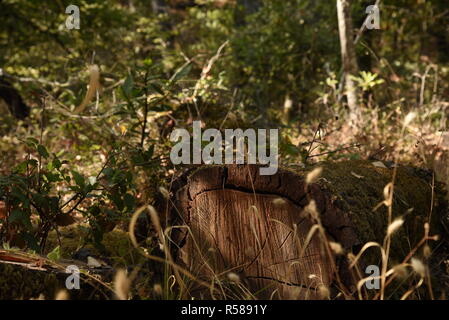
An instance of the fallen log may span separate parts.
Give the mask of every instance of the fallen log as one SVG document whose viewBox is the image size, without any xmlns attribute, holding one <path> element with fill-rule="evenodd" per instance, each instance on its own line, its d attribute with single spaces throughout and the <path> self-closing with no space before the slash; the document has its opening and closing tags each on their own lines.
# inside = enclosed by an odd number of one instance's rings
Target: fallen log
<svg viewBox="0 0 449 320">
<path fill-rule="evenodd" d="M 34 255 L 30 255 L 19 251 L 15 252 L 0 250 L 0 300 L 14 300 L 45 299 L 50 300 L 54 299 L 60 290 L 66 290 L 68 299 L 81 300 L 94 300 L 115 299 L 114 292 L 104 283 L 111 283 L 115 271 L 111 268 L 91 268 L 81 261 L 69 260 L 64 260 L 57 263 L 49 263 L 48 259 Z M 65 270 L 69 265 L 72 269 L 75 265 L 79 270 L 79 288 L 72 288 L 68 290 L 66 284 L 67 278 L 75 273 Z"/>
<path fill-rule="evenodd" d="M 234 298 L 235 290 L 222 287 L 225 276 L 230 274 L 231 284 L 239 280 L 256 298 L 293 298 L 308 299 L 325 298 L 330 294 L 344 291 L 346 295 L 354 294 L 358 277 L 354 269 L 349 268 L 348 253 L 356 254 L 366 242 L 373 241 L 383 244 L 388 224 L 387 207 L 383 204 L 386 185 L 392 181 L 394 169 L 367 161 L 348 161 L 337 163 L 324 163 L 319 165 L 322 169 L 320 177 L 309 185 L 305 182 L 310 170 L 279 169 L 276 175 L 268 176 L 259 175 L 259 167 L 253 165 L 203 166 L 187 172 L 173 184 L 171 203 L 165 208 L 172 225 L 185 225 L 189 228 L 174 228 L 172 239 L 179 249 L 175 253 L 177 262 L 189 269 L 198 278 L 210 282 L 224 294 Z M 432 174 L 423 170 L 407 167 L 397 167 L 392 207 L 393 219 L 401 217 L 405 222 L 393 236 L 389 261 L 402 261 L 423 236 L 424 224 L 431 219 L 432 229 L 438 224 L 439 214 L 435 208 L 438 197 L 433 194 Z M 361 261 L 362 265 L 372 264 L 381 265 L 379 250 L 370 248 Z M 192 288 L 193 294 L 205 297 L 215 294 L 213 290 L 201 288 Z M 340 256 L 339 245 L 344 253 Z M 319 223 L 323 229 L 320 233 Z"/>
</svg>

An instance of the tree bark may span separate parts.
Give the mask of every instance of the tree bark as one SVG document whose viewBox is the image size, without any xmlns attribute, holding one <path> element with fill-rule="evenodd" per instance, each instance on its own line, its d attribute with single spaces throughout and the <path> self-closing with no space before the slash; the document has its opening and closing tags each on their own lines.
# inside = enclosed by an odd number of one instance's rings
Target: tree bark
<svg viewBox="0 0 449 320">
<path fill-rule="evenodd" d="M 350 0 L 337 0 L 337 7 L 339 31 L 341 50 L 341 54 L 343 66 L 344 78 L 346 93 L 350 115 L 350 123 L 356 128 L 360 126 L 361 118 L 361 114 L 358 102 L 358 94 L 357 85 L 352 78 L 353 76 L 357 76 L 359 72 L 354 43 L 353 27 L 350 9 Z"/>
</svg>

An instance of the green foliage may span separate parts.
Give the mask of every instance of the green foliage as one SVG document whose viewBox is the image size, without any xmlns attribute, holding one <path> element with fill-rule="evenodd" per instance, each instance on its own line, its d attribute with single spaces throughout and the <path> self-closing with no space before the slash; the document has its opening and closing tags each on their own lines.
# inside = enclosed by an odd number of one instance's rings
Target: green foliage
<svg viewBox="0 0 449 320">
<path fill-rule="evenodd" d="M 366 91 L 375 87 L 376 86 L 381 84 L 385 82 L 383 79 L 377 79 L 379 75 L 368 72 L 363 71 L 361 72 L 360 73 L 360 77 L 353 77 L 354 81 L 360 86 L 363 91 Z"/>
<path fill-rule="evenodd" d="M 29 138 L 24 142 L 29 149 L 27 159 L 16 166 L 9 175 L 0 176 L 0 198 L 5 200 L 8 211 L 0 230 L 4 239 L 8 239 L 18 246 L 26 246 L 36 251 L 44 250 L 47 235 L 52 230 L 74 222 L 73 215 L 80 212 L 89 222 L 91 227 L 87 241 L 92 241 L 97 245 L 101 245 L 102 234 L 108 230 L 107 225 L 117 223 L 135 210 L 136 200 L 132 173 L 124 168 L 119 170 L 116 166 L 125 163 L 115 154 L 111 155 L 96 176 L 87 177 L 75 170 L 69 169 L 70 162 L 59 158 L 55 153 L 50 154 L 45 147 L 33 138 Z M 89 206 L 88 210 L 83 209 L 88 202 Z"/>
<path fill-rule="evenodd" d="M 64 27 L 66 7 L 71 1 L 38 1 L 0 0 L 0 67 L 7 72 L 32 108 L 32 114 L 25 126 L 17 125 L 12 118 L 0 113 L 0 199 L 8 204 L 7 218 L 1 221 L 0 239 L 36 250 L 44 249 L 48 232 L 57 229 L 73 216 L 86 223 L 86 240 L 100 247 L 104 234 L 117 224 L 128 221 L 136 207 L 153 202 L 158 188 L 169 180 L 173 169 L 167 159 L 171 145 L 167 138 L 174 126 L 186 126 L 199 117 L 209 127 L 282 127 L 282 137 L 280 145 L 281 159 L 288 163 L 305 163 L 320 159 L 358 158 L 382 144 L 394 144 L 395 131 L 388 128 L 416 104 L 422 92 L 423 105 L 428 105 L 428 127 L 432 130 L 445 125 L 446 106 L 434 103 L 447 98 L 449 84 L 447 18 L 444 1 L 381 1 L 381 30 L 365 31 L 356 49 L 361 73 L 355 80 L 362 89 L 360 99 L 364 117 L 375 129 L 367 126 L 360 135 L 366 146 L 360 151 L 340 137 L 326 142 L 325 126 L 332 126 L 336 131 L 346 124 L 345 104 L 342 98 L 340 49 L 335 2 L 308 0 L 261 0 L 254 10 L 237 7 L 232 0 L 218 6 L 215 1 L 197 1 L 189 7 L 179 9 L 174 1 L 167 2 L 169 9 L 160 13 L 153 12 L 147 1 L 77 1 L 81 11 L 81 30 L 69 30 Z M 101 88 L 98 101 L 93 101 L 80 116 L 71 113 L 81 102 L 87 90 L 87 66 L 94 63 L 101 67 Z M 366 17 L 365 9 L 372 1 L 351 1 L 354 26 L 357 32 Z M 290 111 L 283 108 L 287 101 L 291 102 Z M 421 92 L 423 75 L 426 81 Z M 321 156 L 312 159 L 312 152 Z"/>
<path fill-rule="evenodd" d="M 53 261 L 56 262 L 61 259 L 61 257 L 60 246 L 58 246 L 55 248 L 49 253 L 47 255 L 48 258 Z"/>
</svg>

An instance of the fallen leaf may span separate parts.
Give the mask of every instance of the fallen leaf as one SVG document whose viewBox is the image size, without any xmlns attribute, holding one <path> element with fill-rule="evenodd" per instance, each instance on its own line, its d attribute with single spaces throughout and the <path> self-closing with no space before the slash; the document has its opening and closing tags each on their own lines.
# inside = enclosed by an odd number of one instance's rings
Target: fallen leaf
<svg viewBox="0 0 449 320">
<path fill-rule="evenodd" d="M 99 261 L 94 258 L 90 256 L 88 256 L 87 259 L 87 263 L 88 267 L 93 268 L 101 268 L 102 266 L 102 265 Z"/>
<path fill-rule="evenodd" d="M 376 167 L 388 169 L 387 168 L 381 161 L 376 161 L 371 163 Z"/>
</svg>

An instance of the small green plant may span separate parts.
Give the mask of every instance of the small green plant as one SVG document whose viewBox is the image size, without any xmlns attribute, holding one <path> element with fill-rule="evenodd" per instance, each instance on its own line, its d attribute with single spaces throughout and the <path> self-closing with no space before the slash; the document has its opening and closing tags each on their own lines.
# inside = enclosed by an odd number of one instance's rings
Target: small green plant
<svg viewBox="0 0 449 320">
<path fill-rule="evenodd" d="M 384 83 L 384 79 L 378 79 L 378 74 L 369 72 L 370 71 L 361 71 L 359 77 L 352 77 L 354 81 L 356 81 L 363 91 L 366 91 L 373 88 L 378 85 Z"/>
<path fill-rule="evenodd" d="M 27 159 L 16 166 L 9 175 L 0 176 L 0 198 L 6 203 L 6 214 L 0 220 L 0 236 L 3 241 L 19 247 L 26 247 L 37 252 L 44 252 L 48 232 L 74 223 L 79 214 L 89 222 L 88 235 L 87 239 L 100 247 L 103 233 L 109 231 L 121 220 L 126 217 L 128 212 L 133 212 L 135 205 L 135 198 L 133 189 L 133 177 L 130 171 L 113 168 L 120 164 L 115 154 L 111 155 L 96 176 L 87 177 L 75 170 L 70 168 L 70 163 L 59 158 L 57 154 L 50 154 L 45 147 L 35 139 L 29 137 L 25 142 L 29 151 Z"/>
</svg>

